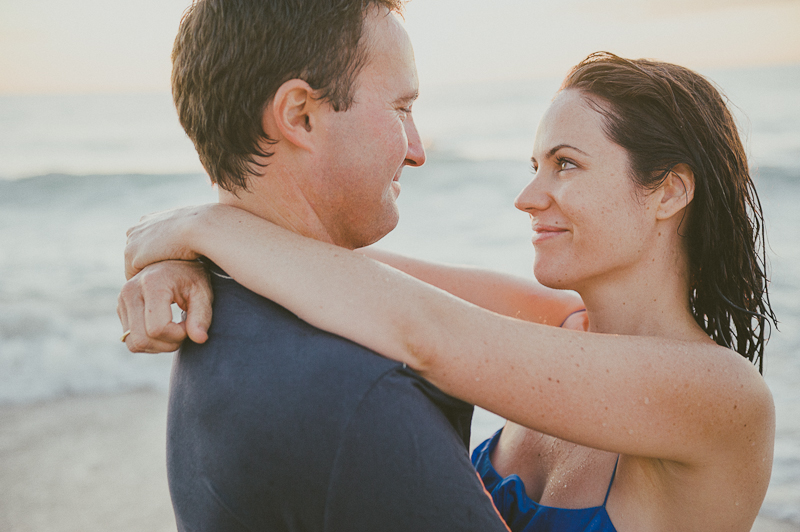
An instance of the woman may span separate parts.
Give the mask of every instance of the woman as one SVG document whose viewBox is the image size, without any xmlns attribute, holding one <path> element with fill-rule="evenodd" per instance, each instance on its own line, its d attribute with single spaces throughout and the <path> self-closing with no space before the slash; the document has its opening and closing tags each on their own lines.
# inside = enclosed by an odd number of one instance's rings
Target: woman
<svg viewBox="0 0 800 532">
<path fill-rule="evenodd" d="M 483 407 L 510 420 L 503 430 L 477 449 L 473 460 L 511 530 L 540 531 L 715 531 L 749 531 L 768 487 L 774 438 L 774 407 L 761 375 L 766 319 L 774 319 L 767 296 L 760 208 L 733 119 L 718 92 L 703 77 L 679 66 L 597 53 L 573 68 L 539 126 L 532 156 L 534 178 L 517 199 L 516 206 L 531 215 L 536 253 L 533 273 L 545 287 L 577 290 L 585 303 L 588 333 L 523 321 L 487 311 L 358 254 L 299 237 L 241 211 L 217 205 L 178 211 L 146 220 L 131 232 L 126 256 L 133 271 L 157 260 L 209 257 L 243 285 L 283 305 L 312 324 L 351 339 L 389 357 L 405 362 L 447 393 Z"/>
</svg>

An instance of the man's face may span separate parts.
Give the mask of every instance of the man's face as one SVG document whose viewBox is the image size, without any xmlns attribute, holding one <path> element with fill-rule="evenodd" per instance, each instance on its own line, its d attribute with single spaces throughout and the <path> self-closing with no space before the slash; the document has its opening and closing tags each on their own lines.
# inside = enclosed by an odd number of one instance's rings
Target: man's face
<svg viewBox="0 0 800 532">
<path fill-rule="evenodd" d="M 396 200 L 400 190 L 399 180 L 404 165 L 417 166 L 424 164 L 425 154 L 411 114 L 411 107 L 418 93 L 418 81 L 412 47 L 406 32 L 394 15 L 385 10 L 372 8 L 365 19 L 365 37 L 367 41 L 368 59 L 357 79 L 353 105 L 345 112 L 328 111 L 323 118 L 324 139 L 309 199 L 335 244 L 349 248 L 363 247 L 380 239 L 396 226 L 399 216 Z"/>
</svg>

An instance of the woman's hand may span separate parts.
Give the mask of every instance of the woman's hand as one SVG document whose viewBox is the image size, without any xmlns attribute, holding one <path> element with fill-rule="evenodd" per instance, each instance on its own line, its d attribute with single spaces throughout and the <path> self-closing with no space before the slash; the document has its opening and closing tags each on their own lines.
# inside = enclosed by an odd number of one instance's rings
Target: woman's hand
<svg viewBox="0 0 800 532">
<path fill-rule="evenodd" d="M 129 331 L 124 341 L 129 350 L 136 352 L 158 353 L 176 351 L 187 336 L 196 343 L 203 343 L 208 339 L 207 331 L 211 322 L 213 294 L 207 272 L 203 265 L 196 261 L 164 261 L 147 267 L 124 285 L 118 299 L 117 311 L 123 330 Z M 176 303 L 186 314 L 185 320 L 180 323 L 173 323 L 171 303 Z"/>
<path fill-rule="evenodd" d="M 125 268 L 126 278 L 130 279 L 148 265 L 153 263 L 171 259 L 180 260 L 194 260 L 200 255 L 193 249 L 191 239 L 192 231 L 202 217 L 219 205 L 210 203 L 209 205 L 186 207 L 147 215 L 141 218 L 139 222 L 127 231 L 128 238 L 125 250 Z"/>
</svg>

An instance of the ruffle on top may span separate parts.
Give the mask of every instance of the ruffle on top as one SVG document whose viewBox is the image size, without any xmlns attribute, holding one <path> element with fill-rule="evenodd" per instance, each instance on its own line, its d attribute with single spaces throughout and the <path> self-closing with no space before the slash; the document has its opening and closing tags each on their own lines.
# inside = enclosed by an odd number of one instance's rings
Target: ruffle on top
<svg viewBox="0 0 800 532">
<path fill-rule="evenodd" d="M 595 507 L 579 509 L 568 509 L 545 506 L 535 502 L 527 496 L 524 484 L 520 477 L 514 473 L 504 478 L 499 475 L 492 465 L 490 457 L 500 436 L 502 429 L 478 446 L 472 454 L 472 461 L 501 515 L 513 532 L 617 532 L 610 519 L 605 507 L 616 471 L 615 467 L 603 505 Z"/>
</svg>

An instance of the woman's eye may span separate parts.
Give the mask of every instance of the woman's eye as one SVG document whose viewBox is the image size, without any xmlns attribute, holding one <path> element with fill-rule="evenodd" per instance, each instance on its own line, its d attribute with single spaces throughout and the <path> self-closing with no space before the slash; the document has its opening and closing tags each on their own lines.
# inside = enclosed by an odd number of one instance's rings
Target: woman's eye
<svg viewBox="0 0 800 532">
<path fill-rule="evenodd" d="M 558 161 L 560 170 L 567 170 L 572 169 L 577 167 L 574 163 L 570 161 L 565 159 L 562 159 Z"/>
</svg>

